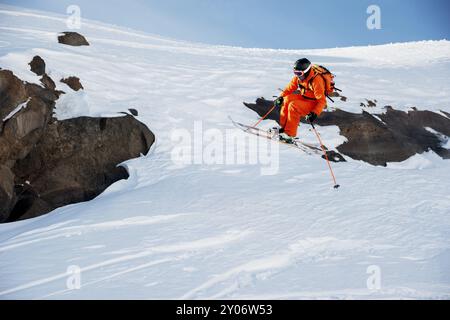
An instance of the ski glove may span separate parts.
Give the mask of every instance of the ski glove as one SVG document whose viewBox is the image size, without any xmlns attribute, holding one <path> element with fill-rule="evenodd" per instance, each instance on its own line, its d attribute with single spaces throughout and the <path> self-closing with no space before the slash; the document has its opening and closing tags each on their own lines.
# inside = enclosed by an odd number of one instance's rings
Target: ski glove
<svg viewBox="0 0 450 320">
<path fill-rule="evenodd" d="M 307 116 L 307 120 L 311 123 L 313 123 L 317 118 L 318 117 L 316 113 L 312 112 L 310 112 Z"/>
<path fill-rule="evenodd" d="M 277 98 L 274 103 L 275 107 L 279 107 L 281 108 L 283 106 L 284 98 L 280 96 L 280 97 Z"/>
</svg>

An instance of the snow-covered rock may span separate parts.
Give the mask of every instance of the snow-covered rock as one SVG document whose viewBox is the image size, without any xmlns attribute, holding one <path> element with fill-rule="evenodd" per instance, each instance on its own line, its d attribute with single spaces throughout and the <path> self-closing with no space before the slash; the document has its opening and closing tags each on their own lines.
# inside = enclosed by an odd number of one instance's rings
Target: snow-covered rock
<svg viewBox="0 0 450 320">
<path fill-rule="evenodd" d="M 29 64 L 32 72 L 39 76 L 43 76 L 45 73 L 45 66 L 46 68 L 45 61 L 39 56 L 35 56 Z"/>
<path fill-rule="evenodd" d="M 58 42 L 62 44 L 73 46 L 89 46 L 89 44 L 87 40 L 86 40 L 84 36 L 76 32 L 63 32 L 62 34 L 58 36 Z"/>
<path fill-rule="evenodd" d="M 61 206 L 91 199 L 98 195 L 114 182 L 128 178 L 128 171 L 120 163 L 147 153 L 155 139 L 153 133 L 144 125 L 130 115 L 110 118 L 100 117 L 81 117 L 86 111 L 87 105 L 81 92 L 71 91 L 66 94 L 54 90 L 49 84 L 54 84 L 53 80 L 46 74 L 44 67 L 43 73 L 48 79 L 45 87 L 21 81 L 9 70 L 0 70 L 0 115 L 4 116 L 1 123 L 0 142 L 0 199 L 1 203 L 0 222 L 9 222 L 39 216 Z M 56 111 L 59 121 L 52 117 L 58 96 L 58 107 Z M 77 111 L 80 117 L 73 118 Z M 41 58 L 40 63 L 46 64 Z M 20 102 L 27 97 L 26 102 Z"/>
<path fill-rule="evenodd" d="M 336 147 L 339 152 L 356 160 L 361 160 L 371 164 L 385 166 L 390 162 L 402 162 L 415 155 L 432 150 L 444 159 L 450 159 L 450 150 L 444 146 L 448 139 L 441 137 L 450 135 L 450 119 L 441 113 L 413 109 L 406 112 L 393 109 L 392 107 L 385 107 L 383 114 L 372 114 L 364 110 L 358 114 L 336 109 L 324 112 L 316 121 L 319 126 L 339 126 L 340 134 L 346 138 L 344 142 Z M 272 108 L 274 101 L 258 98 L 255 103 L 244 103 L 245 106 L 254 111 L 261 117 L 267 114 Z M 279 121 L 280 115 L 280 108 L 275 108 L 268 114 L 267 119 Z M 303 122 L 308 125 L 304 119 Z"/>
<path fill-rule="evenodd" d="M 69 76 L 71 77 L 64 78 L 59 81 L 69 86 L 72 90 L 77 91 L 78 91 L 84 88 L 83 87 L 81 83 L 79 78 L 74 76 Z"/>
</svg>

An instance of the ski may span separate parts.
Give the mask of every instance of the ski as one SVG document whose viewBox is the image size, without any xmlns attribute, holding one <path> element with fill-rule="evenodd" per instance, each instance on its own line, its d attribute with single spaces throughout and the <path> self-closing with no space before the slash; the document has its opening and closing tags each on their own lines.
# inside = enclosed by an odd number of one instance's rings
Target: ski
<svg viewBox="0 0 450 320">
<path fill-rule="evenodd" d="M 281 143 L 281 144 L 301 150 L 310 155 L 315 154 L 322 154 L 322 150 L 321 150 L 320 146 L 313 145 L 311 144 L 305 143 L 297 139 L 294 143 L 288 143 L 279 139 L 279 136 L 272 133 L 268 131 L 250 126 L 234 121 L 230 116 L 229 118 L 234 125 L 236 127 L 247 133 L 251 134 Z"/>
</svg>

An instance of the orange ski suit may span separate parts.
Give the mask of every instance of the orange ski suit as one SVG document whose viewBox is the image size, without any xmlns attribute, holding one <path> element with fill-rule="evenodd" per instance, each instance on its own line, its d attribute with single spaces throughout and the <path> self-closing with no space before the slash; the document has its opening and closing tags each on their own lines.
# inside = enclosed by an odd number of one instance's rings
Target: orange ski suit
<svg viewBox="0 0 450 320">
<path fill-rule="evenodd" d="M 320 115 L 327 104 L 325 89 L 325 81 L 321 75 L 316 76 L 315 70 L 311 69 L 310 75 L 302 82 L 296 75 L 284 90 L 281 95 L 284 99 L 283 105 L 281 109 L 280 120 L 280 124 L 284 129 L 286 134 L 293 137 L 297 136 L 297 131 L 301 118 L 312 112 Z M 299 93 L 294 92 L 299 91 Z"/>
</svg>

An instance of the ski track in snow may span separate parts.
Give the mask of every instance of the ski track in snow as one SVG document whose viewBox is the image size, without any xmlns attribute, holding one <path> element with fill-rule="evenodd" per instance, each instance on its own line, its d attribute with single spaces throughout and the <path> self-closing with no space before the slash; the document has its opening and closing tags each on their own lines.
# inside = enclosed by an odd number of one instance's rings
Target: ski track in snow
<svg viewBox="0 0 450 320">
<path fill-rule="evenodd" d="M 245 236 L 246 232 L 241 233 L 237 232 L 230 232 L 221 236 L 210 238 L 206 238 L 195 241 L 176 244 L 172 244 L 154 247 L 146 250 L 139 249 L 138 253 L 122 255 L 116 258 L 110 259 L 81 268 L 81 273 L 87 272 L 107 266 L 141 258 L 144 258 L 155 253 L 170 253 L 194 251 L 226 244 L 227 242 L 235 240 Z M 23 290 L 58 280 L 67 278 L 67 273 L 61 273 L 61 274 L 24 284 L 20 286 L 0 292 L 0 297 Z M 127 272 L 122 272 L 118 275 L 126 273 Z M 114 277 L 114 276 L 107 277 L 107 279 Z M 147 266 L 155 265 L 153 263 Z"/>
<path fill-rule="evenodd" d="M 35 54 L 45 59 L 48 73 L 66 95 L 57 102 L 56 115 L 60 119 L 83 115 L 98 116 L 116 116 L 129 108 L 138 108 L 139 118 L 156 134 L 157 140 L 148 155 L 124 162 L 131 178 L 116 183 L 94 200 L 60 208 L 42 217 L 0 226 L 0 299 L 66 299 L 115 298 L 158 299 L 335 299 L 450 298 L 449 184 L 450 164 L 431 152 L 415 156 L 402 163 L 390 163 L 385 169 L 347 158 L 348 162 L 333 164 L 341 190 L 333 191 L 327 166 L 322 160 L 288 148 L 279 147 L 279 169 L 275 175 L 261 175 L 261 165 L 188 165 L 171 161 L 172 152 L 177 143 L 171 139 L 172 131 L 181 128 L 193 134 L 195 121 L 202 120 L 203 129 L 234 130 L 227 116 L 244 123 L 255 123 L 257 115 L 242 106 L 242 101 L 252 102 L 258 96 L 271 97 L 291 79 L 291 63 L 305 54 L 315 62 L 329 66 L 337 75 L 337 82 L 348 98 L 347 103 L 337 102 L 334 106 L 353 112 L 381 112 L 386 104 L 408 111 L 409 107 L 450 112 L 450 41 L 434 41 L 380 46 L 310 50 L 280 50 L 239 48 L 189 43 L 86 20 L 79 32 L 86 36 L 92 46 L 77 48 L 57 44 L 57 34 L 66 30 L 65 17 L 0 5 L 0 67 L 11 70 L 23 80 L 39 84 L 39 78 L 30 71 L 28 63 Z M 324 142 L 331 149 L 346 141 L 337 127 L 318 127 Z M 81 290 L 67 289 L 68 266 L 78 266 L 81 270 Z M 378 266 L 381 271 L 381 289 L 367 289 L 368 266 Z M 62 77 L 79 76 L 85 90 L 76 94 L 59 81 Z M 316 143 L 314 134 L 304 125 L 298 132 L 305 142 Z M 360 108 L 365 99 L 377 99 L 377 108 Z M 274 122 L 266 122 L 261 127 L 270 128 Z M 423 78 L 424 72 L 433 78 Z"/>
</svg>

